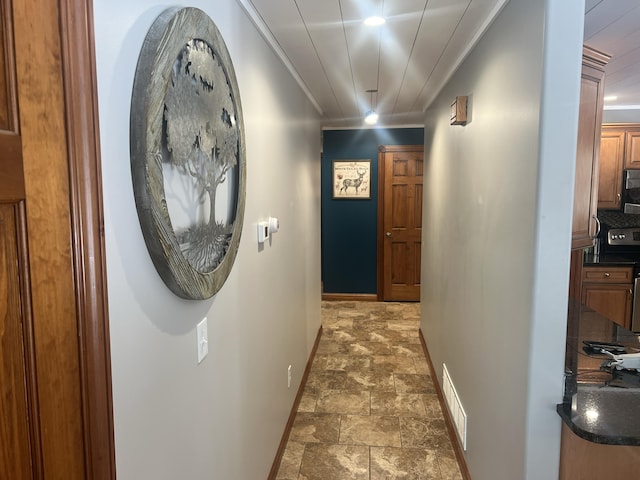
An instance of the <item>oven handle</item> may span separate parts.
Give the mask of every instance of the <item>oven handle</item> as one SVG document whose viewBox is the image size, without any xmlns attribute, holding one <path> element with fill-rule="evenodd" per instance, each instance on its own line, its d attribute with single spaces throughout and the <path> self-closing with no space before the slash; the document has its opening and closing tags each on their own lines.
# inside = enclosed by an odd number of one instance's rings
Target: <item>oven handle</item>
<svg viewBox="0 0 640 480">
<path fill-rule="evenodd" d="M 597 215 L 593 215 L 592 218 L 595 220 L 596 224 L 596 231 L 592 238 L 597 238 L 601 230 L 601 223 Z"/>
</svg>

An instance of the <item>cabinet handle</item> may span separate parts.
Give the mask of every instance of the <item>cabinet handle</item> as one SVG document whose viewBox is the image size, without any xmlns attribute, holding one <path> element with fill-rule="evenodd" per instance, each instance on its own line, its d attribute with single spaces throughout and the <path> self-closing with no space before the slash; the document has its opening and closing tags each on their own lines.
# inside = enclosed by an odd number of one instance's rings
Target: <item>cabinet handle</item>
<svg viewBox="0 0 640 480">
<path fill-rule="evenodd" d="M 604 275 L 604 277 L 608 278 L 610 277 L 610 273 L 609 272 L 605 272 Z"/>
<path fill-rule="evenodd" d="M 621 201 L 621 193 L 618 193 L 617 196 L 618 203 L 619 202 Z"/>
</svg>

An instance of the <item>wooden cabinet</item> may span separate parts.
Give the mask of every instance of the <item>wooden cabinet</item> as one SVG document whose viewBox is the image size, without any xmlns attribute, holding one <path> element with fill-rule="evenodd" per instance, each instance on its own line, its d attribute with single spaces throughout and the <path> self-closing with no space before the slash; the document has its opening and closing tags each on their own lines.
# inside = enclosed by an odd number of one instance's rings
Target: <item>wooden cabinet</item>
<svg viewBox="0 0 640 480">
<path fill-rule="evenodd" d="M 572 235 L 572 249 L 583 248 L 591 246 L 599 228 L 597 218 L 599 162 L 604 82 L 604 67 L 608 61 L 609 56 L 585 46 L 583 50 L 583 54 L 577 146 Z"/>
<path fill-rule="evenodd" d="M 625 130 L 625 141 L 624 164 L 624 168 L 631 169 L 640 169 L 640 125 L 636 124 L 632 126 L 628 126 Z"/>
<path fill-rule="evenodd" d="M 638 459 L 640 455 L 640 447 L 636 446 L 608 445 L 593 443 L 578 436 L 563 422 L 561 437 L 560 471 L 558 480 L 575 480 L 604 479 L 615 480 L 636 478 L 638 470 Z"/>
<path fill-rule="evenodd" d="M 600 150 L 600 165 L 598 189 L 598 209 L 619 209 L 621 206 L 621 197 L 623 178 L 623 163 L 625 139 L 625 134 L 624 130 L 608 128 L 603 126 L 601 137 Z"/>
<path fill-rule="evenodd" d="M 582 303 L 618 324 L 626 328 L 630 328 L 631 320 L 632 299 L 633 289 L 632 285 L 633 279 L 633 267 L 624 267 L 584 266 L 582 272 Z"/>
<path fill-rule="evenodd" d="M 621 194 L 624 180 L 623 175 L 623 169 L 640 169 L 640 124 L 607 124 L 602 126 L 600 148 L 598 194 L 598 209 L 619 209 L 621 205 Z"/>
</svg>

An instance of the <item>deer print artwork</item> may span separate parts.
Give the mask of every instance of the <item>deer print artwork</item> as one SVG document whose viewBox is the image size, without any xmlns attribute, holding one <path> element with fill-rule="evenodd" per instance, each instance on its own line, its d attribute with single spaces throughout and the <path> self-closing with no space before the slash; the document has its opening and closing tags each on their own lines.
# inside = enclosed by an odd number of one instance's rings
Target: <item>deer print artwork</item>
<svg viewBox="0 0 640 480">
<path fill-rule="evenodd" d="M 333 168 L 333 198 L 370 198 L 369 182 L 370 170 L 370 161 L 334 161 Z"/>
</svg>

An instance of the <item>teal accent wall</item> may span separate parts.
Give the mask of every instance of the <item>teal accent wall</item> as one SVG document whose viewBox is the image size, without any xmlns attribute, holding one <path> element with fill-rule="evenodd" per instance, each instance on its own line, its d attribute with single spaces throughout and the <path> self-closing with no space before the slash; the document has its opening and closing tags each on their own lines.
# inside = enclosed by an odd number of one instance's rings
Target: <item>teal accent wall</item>
<svg viewBox="0 0 640 480">
<path fill-rule="evenodd" d="M 322 231 L 322 276 L 324 293 L 360 294 L 377 294 L 377 220 L 378 194 L 378 145 L 405 145 L 424 144 L 424 128 L 404 128 L 382 129 L 345 130 L 327 130 L 323 132 L 323 154 L 321 171 L 322 195 L 321 203 L 322 207 L 321 221 Z M 332 199 L 332 166 L 334 160 L 371 160 L 371 192 L 370 199 Z"/>
</svg>

